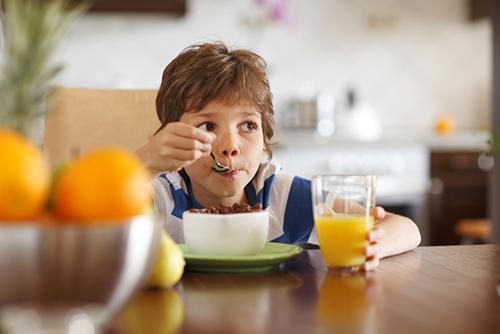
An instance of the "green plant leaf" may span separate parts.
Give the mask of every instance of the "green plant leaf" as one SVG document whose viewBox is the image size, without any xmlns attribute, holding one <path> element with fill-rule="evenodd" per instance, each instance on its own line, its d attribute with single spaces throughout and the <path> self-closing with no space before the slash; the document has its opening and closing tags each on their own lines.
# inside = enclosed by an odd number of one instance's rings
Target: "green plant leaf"
<svg viewBox="0 0 500 334">
<path fill-rule="evenodd" d="M 54 64 L 53 57 L 61 39 L 67 30 L 89 7 L 89 2 L 83 2 L 73 7 L 69 6 L 67 0 L 5 0 L 2 20 L 4 37 L 1 47 L 2 54 L 0 68 L 0 126 L 13 128 L 30 138 L 28 131 L 30 122 L 43 116 L 45 112 L 44 104 L 47 95 L 51 93 L 54 81 L 63 69 L 63 64 Z"/>
</svg>

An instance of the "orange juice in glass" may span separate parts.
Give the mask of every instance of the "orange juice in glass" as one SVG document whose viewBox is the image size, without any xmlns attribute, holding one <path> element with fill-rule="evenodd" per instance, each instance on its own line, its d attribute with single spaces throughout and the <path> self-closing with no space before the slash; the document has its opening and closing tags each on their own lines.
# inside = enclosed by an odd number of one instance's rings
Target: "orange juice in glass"
<svg viewBox="0 0 500 334">
<path fill-rule="evenodd" d="M 375 205 L 375 176 L 331 176 L 315 176 L 312 180 L 312 191 L 315 225 L 322 254 L 326 265 L 333 270 L 346 271 L 357 271 L 366 259 L 364 252 L 367 233 L 373 228 L 374 222 L 371 212 Z"/>
</svg>

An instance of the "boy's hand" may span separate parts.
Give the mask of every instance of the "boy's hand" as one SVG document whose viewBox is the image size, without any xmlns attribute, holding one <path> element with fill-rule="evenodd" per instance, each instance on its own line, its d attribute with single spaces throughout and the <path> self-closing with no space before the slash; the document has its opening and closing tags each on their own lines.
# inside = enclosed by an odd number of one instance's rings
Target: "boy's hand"
<svg viewBox="0 0 500 334">
<path fill-rule="evenodd" d="M 369 244 L 365 247 L 365 254 L 367 258 L 362 268 L 363 270 L 368 271 L 374 270 L 379 265 L 380 257 L 380 248 L 378 242 L 384 235 L 384 230 L 376 225 L 385 217 L 385 211 L 382 207 L 378 206 L 372 210 L 372 214 L 374 218 L 375 222 L 375 226 L 367 235 L 367 239 Z"/>
<path fill-rule="evenodd" d="M 208 156 L 211 150 L 211 144 L 216 137 L 212 134 L 201 130 L 193 126 L 179 122 L 173 122 L 168 124 L 159 132 L 144 146 L 136 152 L 139 157 L 154 174 L 160 172 L 170 172 L 177 171 L 189 165 L 198 159 L 204 156 Z"/>
</svg>

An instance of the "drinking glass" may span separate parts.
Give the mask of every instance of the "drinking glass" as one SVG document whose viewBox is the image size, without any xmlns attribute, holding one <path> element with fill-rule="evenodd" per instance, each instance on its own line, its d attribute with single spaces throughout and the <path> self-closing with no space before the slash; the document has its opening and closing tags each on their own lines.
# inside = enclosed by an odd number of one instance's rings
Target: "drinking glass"
<svg viewBox="0 0 500 334">
<path fill-rule="evenodd" d="M 375 191 L 376 177 L 370 175 L 366 176 L 342 175 L 323 175 L 312 177 L 312 196 L 315 225 L 322 254 L 326 264 L 332 271 L 349 272 L 356 272 L 365 261 L 366 257 L 364 251 L 367 233 L 373 228 L 374 220 L 372 213 L 375 203 Z"/>
</svg>

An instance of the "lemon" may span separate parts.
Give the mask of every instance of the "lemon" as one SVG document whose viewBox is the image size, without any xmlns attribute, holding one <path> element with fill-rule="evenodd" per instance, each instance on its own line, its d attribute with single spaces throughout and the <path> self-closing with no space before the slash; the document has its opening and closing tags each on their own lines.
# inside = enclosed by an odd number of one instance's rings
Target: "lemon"
<svg viewBox="0 0 500 334">
<path fill-rule="evenodd" d="M 165 288 L 173 285 L 179 281 L 183 273 L 185 264 L 182 252 L 177 245 L 168 235 L 164 229 L 162 232 L 160 250 L 150 276 L 146 282 L 146 286 L 151 287 Z"/>
</svg>

